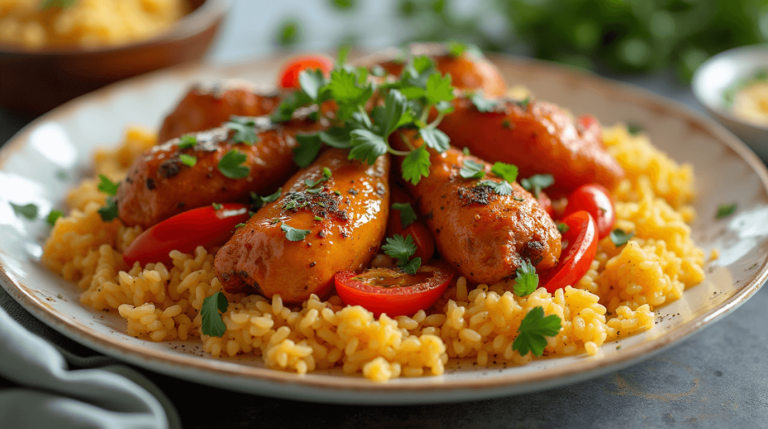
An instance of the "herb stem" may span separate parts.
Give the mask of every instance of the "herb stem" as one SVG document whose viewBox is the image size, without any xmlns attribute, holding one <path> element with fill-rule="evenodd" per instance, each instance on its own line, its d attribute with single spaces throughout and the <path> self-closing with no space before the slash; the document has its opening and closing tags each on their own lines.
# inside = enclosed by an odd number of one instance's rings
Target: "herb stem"
<svg viewBox="0 0 768 429">
<path fill-rule="evenodd" d="M 410 140 L 407 136 L 402 133 L 400 133 L 400 136 L 401 138 L 409 149 L 411 151 L 415 150 L 416 149 L 410 141 Z"/>
<path fill-rule="evenodd" d="M 394 155 L 401 156 L 407 156 L 412 152 L 410 151 L 402 151 L 396 150 L 388 146 L 388 147 L 387 151 L 390 153 Z"/>
</svg>

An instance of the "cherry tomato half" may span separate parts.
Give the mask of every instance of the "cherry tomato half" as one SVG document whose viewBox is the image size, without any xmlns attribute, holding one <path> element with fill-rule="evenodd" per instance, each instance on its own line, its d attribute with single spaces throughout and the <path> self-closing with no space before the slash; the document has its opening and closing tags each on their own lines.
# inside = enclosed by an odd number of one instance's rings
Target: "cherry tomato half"
<svg viewBox="0 0 768 429">
<path fill-rule="evenodd" d="M 248 206 L 244 204 L 236 204 L 222 204 L 222 208 L 218 210 L 211 206 L 203 207 L 184 212 L 163 221 L 153 226 L 137 237 L 125 251 L 123 257 L 126 263 L 131 266 L 138 260 L 142 266 L 152 262 L 170 262 L 169 253 L 173 250 L 189 253 L 193 252 L 197 246 L 211 247 L 223 244 L 233 235 L 236 225 L 246 222 L 249 217 Z"/>
<path fill-rule="evenodd" d="M 435 250 L 435 242 L 431 233 L 425 224 L 418 219 L 405 228 L 402 227 L 400 210 L 392 208 L 389 215 L 387 230 L 387 236 L 391 237 L 395 235 L 411 236 L 418 249 L 412 257 L 419 257 L 424 261 L 430 260 L 434 254 Z M 410 203 L 415 211 L 415 205 L 413 201 L 405 192 L 394 186 L 392 186 L 391 203 Z"/>
<path fill-rule="evenodd" d="M 564 212 L 564 217 L 569 215 L 578 211 L 587 211 L 593 218 L 597 225 L 599 239 L 601 239 L 609 235 L 616 220 L 616 215 L 612 199 L 607 189 L 599 184 L 588 184 L 581 186 L 572 192 L 568 197 L 568 202 Z"/>
<path fill-rule="evenodd" d="M 323 55 L 304 55 L 293 59 L 287 62 L 283 67 L 279 75 L 278 82 L 279 87 L 285 89 L 296 89 L 300 88 L 299 75 L 301 71 L 309 69 L 320 69 L 327 77 L 333 68 L 333 61 L 330 57 Z"/>
<path fill-rule="evenodd" d="M 391 317 L 403 315 L 411 316 L 420 310 L 424 310 L 432 306 L 444 292 L 456 273 L 448 263 L 438 260 L 433 260 L 418 269 L 415 275 L 408 274 L 399 269 L 383 268 L 372 268 L 360 273 L 349 271 L 340 272 L 336 274 L 335 279 L 336 292 L 346 305 L 359 305 L 374 313 L 377 317 L 384 312 Z"/>
<path fill-rule="evenodd" d="M 540 283 L 551 293 L 567 286 L 572 286 L 586 274 L 591 265 L 596 253 L 598 240 L 596 223 L 589 213 L 585 211 L 579 211 L 565 217 L 562 221 L 569 229 L 562 236 L 563 248 L 558 265 L 540 278 Z"/>
<path fill-rule="evenodd" d="M 552 219 L 555 219 L 555 211 L 551 199 L 547 195 L 547 194 L 540 190 L 537 200 L 542 209 L 548 213 Z"/>
</svg>

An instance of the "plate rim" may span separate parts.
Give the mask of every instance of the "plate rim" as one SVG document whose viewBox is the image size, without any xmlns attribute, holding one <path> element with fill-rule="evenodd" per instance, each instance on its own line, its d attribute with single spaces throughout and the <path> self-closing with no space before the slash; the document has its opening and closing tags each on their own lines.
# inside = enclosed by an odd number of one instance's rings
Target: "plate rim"
<svg viewBox="0 0 768 429">
<path fill-rule="evenodd" d="M 30 287 L 8 275 L 5 267 L 0 261 L 0 284 L 26 310 L 58 332 L 95 350 L 142 367 L 176 376 L 189 371 L 201 374 L 205 380 L 196 381 L 229 389 L 286 397 L 278 392 L 268 392 L 254 387 L 261 383 L 278 385 L 289 389 L 307 387 L 321 392 L 330 389 L 340 389 L 360 396 L 360 403 L 369 403 L 373 396 L 413 393 L 425 403 L 442 402 L 424 393 L 447 396 L 463 389 L 472 389 L 477 397 L 495 396 L 493 392 L 504 390 L 514 393 L 538 390 L 591 378 L 622 368 L 649 357 L 687 338 L 732 312 L 755 294 L 768 279 L 768 256 L 755 275 L 728 299 L 669 333 L 633 346 L 625 351 L 596 359 L 585 359 L 563 367 L 548 368 L 546 372 L 515 373 L 501 374 L 492 378 L 443 381 L 438 377 L 413 378 L 403 383 L 373 383 L 361 377 L 302 375 L 260 367 L 244 366 L 229 361 L 137 347 L 116 337 L 84 329 L 65 315 L 48 308 Z M 497 54 L 488 56 L 493 62 L 505 62 L 537 68 L 583 82 L 588 86 L 636 98 L 644 103 L 662 107 L 666 113 L 674 113 L 675 118 L 686 121 L 736 153 L 760 179 L 763 193 L 768 194 L 768 168 L 739 139 L 713 120 L 681 103 L 628 84 L 601 77 L 588 72 L 543 61 Z M 78 110 L 108 93 L 122 92 L 154 80 L 177 75 L 215 73 L 273 60 L 282 56 L 278 55 L 248 60 L 241 63 L 221 65 L 189 65 L 167 69 L 123 81 L 77 98 L 35 119 L 13 135 L 0 151 L 0 170 L 15 152 L 24 147 L 24 137 L 40 125 Z M 246 377 L 253 382 L 254 389 L 211 381 L 209 377 L 223 377 L 222 381 L 232 377 Z M 331 398 L 313 397 L 330 402 L 339 402 Z"/>
</svg>

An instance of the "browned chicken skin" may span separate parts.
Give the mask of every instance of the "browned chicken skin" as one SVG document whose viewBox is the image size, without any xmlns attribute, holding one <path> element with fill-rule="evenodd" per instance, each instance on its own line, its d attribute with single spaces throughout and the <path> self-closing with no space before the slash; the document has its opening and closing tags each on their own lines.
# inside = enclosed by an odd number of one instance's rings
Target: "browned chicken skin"
<svg viewBox="0 0 768 429">
<path fill-rule="evenodd" d="M 449 136 L 452 145 L 470 150 L 472 154 L 491 162 L 499 161 L 516 165 L 522 178 L 536 174 L 553 174 L 555 181 L 551 191 L 568 192 L 584 184 L 598 183 L 612 190 L 624 176 L 624 171 L 615 159 L 605 149 L 599 134 L 581 129 L 567 113 L 554 104 L 535 100 L 523 103 L 507 99 L 500 100 L 493 112 L 480 112 L 468 98 L 458 98 L 454 100 L 455 110 L 443 119 L 438 127 Z"/>
<path fill-rule="evenodd" d="M 297 170 L 292 157 L 292 151 L 296 144 L 295 134 L 310 133 L 326 128 L 321 123 L 299 118 L 282 124 L 274 124 L 265 117 L 256 118 L 256 130 L 259 140 L 251 146 L 232 142 L 232 131 L 226 128 L 219 128 L 194 134 L 198 141 L 194 147 L 180 150 L 176 139 L 154 147 L 135 160 L 126 178 L 118 189 L 117 198 L 120 219 L 128 226 L 139 225 L 146 228 L 181 212 L 213 203 L 247 202 L 251 191 L 261 194 L 272 192 Z M 250 168 L 249 175 L 241 179 L 232 179 L 224 176 L 218 169 L 219 162 L 226 153 L 234 149 L 246 155 L 248 159 L 242 164 Z M 178 156 L 182 153 L 195 156 L 198 162 L 192 167 L 183 164 Z"/>
<path fill-rule="evenodd" d="M 436 239 L 436 244 L 441 257 L 450 263 L 468 280 L 478 283 L 492 284 L 514 276 L 518 267 L 527 259 L 540 271 L 548 270 L 557 264 L 561 250 L 561 237 L 554 222 L 539 205 L 535 198 L 516 183 L 512 183 L 512 195 L 499 195 L 488 186 L 477 186 L 483 180 L 502 181 L 490 174 L 490 165 L 478 158 L 464 155 L 460 150 L 453 147 L 441 154 L 431 151 L 429 176 L 423 177 L 417 185 L 408 184 L 409 190 L 418 201 L 419 209 Z M 486 177 L 480 180 L 463 178 L 458 174 L 466 158 L 486 165 Z"/>
<path fill-rule="evenodd" d="M 218 127 L 228 120 L 231 115 L 244 116 L 260 116 L 269 114 L 276 108 L 280 101 L 280 96 L 276 90 L 271 88 L 264 88 L 258 89 L 248 82 L 239 80 L 227 80 L 193 87 L 178 104 L 173 112 L 166 117 L 160 130 L 158 139 L 161 143 L 188 133 L 206 130 Z"/>
<path fill-rule="evenodd" d="M 298 303 L 308 299 L 310 294 L 325 295 L 330 291 L 336 272 L 348 270 L 362 271 L 378 250 L 385 233 L 389 209 L 388 179 L 390 162 L 388 155 L 380 156 L 373 166 L 348 159 L 348 151 L 328 149 L 309 167 L 294 175 L 285 185 L 279 199 L 259 210 L 216 254 L 215 265 L 218 276 L 228 293 L 259 292 L 268 298 L 279 293 L 284 302 Z M 310 232 L 302 241 L 289 241 L 281 228 L 283 224 Z M 323 177 L 324 166 L 332 172 L 331 178 L 318 186 L 324 189 L 318 193 L 309 193 L 305 180 L 315 181 Z"/>
</svg>

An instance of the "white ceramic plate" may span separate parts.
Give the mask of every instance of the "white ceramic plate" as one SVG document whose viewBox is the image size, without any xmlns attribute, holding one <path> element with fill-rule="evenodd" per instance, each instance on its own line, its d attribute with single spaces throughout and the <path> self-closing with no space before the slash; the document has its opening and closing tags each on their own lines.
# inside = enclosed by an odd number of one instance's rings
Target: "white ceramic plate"
<svg viewBox="0 0 768 429">
<path fill-rule="evenodd" d="M 650 331 L 605 345 L 595 358 L 584 355 L 539 360 L 525 366 L 477 368 L 466 362 L 451 365 L 442 377 L 402 378 L 382 385 L 357 377 L 343 376 L 340 371 L 318 372 L 303 376 L 265 369 L 258 358 L 214 359 L 203 354 L 197 341 L 153 343 L 125 335 L 125 321 L 116 315 L 95 311 L 80 305 L 78 288 L 45 269 L 38 260 L 48 228 L 44 221 L 30 222 L 16 218 L 8 202 L 37 204 L 43 213 L 62 203 L 65 192 L 88 172 L 92 151 L 98 146 L 117 144 L 127 123 L 156 127 L 189 85 L 202 78 L 239 77 L 258 82 L 274 82 L 280 58 L 221 68 L 191 68 L 171 70 L 128 81 L 75 100 L 31 123 L 0 150 L 0 284 L 31 313 L 61 333 L 96 350 L 144 368 L 209 385 L 270 396 L 328 402 L 381 404 L 386 403 L 414 404 L 477 399 L 542 389 L 594 377 L 628 366 L 678 342 L 729 313 L 752 296 L 768 276 L 768 175 L 762 163 L 742 144 L 719 125 L 675 103 L 630 87 L 543 63 L 495 57 L 508 83 L 523 83 L 541 98 L 556 102 L 577 113 L 595 113 L 605 125 L 625 120 L 644 125 L 655 143 L 677 160 L 693 163 L 700 192 L 696 205 L 699 215 L 693 226 L 695 241 L 706 250 L 719 248 L 721 257 L 707 268 L 707 280 L 686 292 L 684 298 L 657 310 L 657 325 Z M 716 222 L 714 215 L 719 204 L 737 202 L 739 211 L 733 216 Z M 56 178 L 58 170 L 68 171 L 70 179 L 63 181 Z"/>
</svg>

